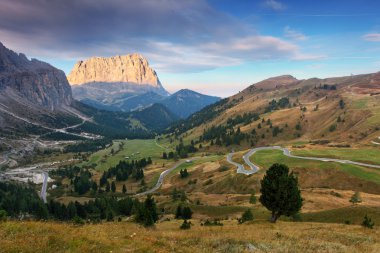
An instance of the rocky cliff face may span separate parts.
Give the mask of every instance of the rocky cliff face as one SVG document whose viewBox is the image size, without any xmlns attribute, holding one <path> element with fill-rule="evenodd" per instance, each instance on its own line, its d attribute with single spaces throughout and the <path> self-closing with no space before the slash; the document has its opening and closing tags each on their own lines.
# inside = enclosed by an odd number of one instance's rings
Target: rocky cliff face
<svg viewBox="0 0 380 253">
<path fill-rule="evenodd" d="M 27 58 L 24 54 L 18 54 L 8 49 L 2 44 L 0 42 L 0 93 L 15 93 L 33 103 L 53 110 L 62 106 L 63 105 L 70 105 L 72 101 L 72 95 L 70 86 L 63 71 L 57 69 L 48 64 L 35 59 L 29 60 Z"/>
<path fill-rule="evenodd" d="M 79 61 L 74 67 L 68 77 L 69 83 L 72 85 L 84 84 L 93 82 L 110 83 L 128 83 L 138 85 L 148 85 L 157 88 L 162 88 L 161 84 L 155 71 L 149 67 L 148 61 L 142 56 L 138 54 L 130 54 L 132 55 L 117 56 L 108 58 L 94 57 L 84 61 Z"/>
</svg>

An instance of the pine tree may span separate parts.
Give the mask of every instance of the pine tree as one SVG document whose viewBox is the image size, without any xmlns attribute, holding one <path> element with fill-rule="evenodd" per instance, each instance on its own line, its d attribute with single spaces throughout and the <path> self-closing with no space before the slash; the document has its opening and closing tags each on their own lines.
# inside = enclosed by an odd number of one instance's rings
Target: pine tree
<svg viewBox="0 0 380 253">
<path fill-rule="evenodd" d="M 177 219 L 183 218 L 182 217 L 182 206 L 180 205 L 179 204 L 176 210 L 175 217 Z"/>
<path fill-rule="evenodd" d="M 297 178 L 293 173 L 289 173 L 289 169 L 286 165 L 280 164 L 273 164 L 267 171 L 265 176 L 261 181 L 261 192 L 260 201 L 266 208 L 272 212 L 271 222 L 275 222 L 282 215 L 290 216 L 296 213 L 301 209 L 302 205 L 302 200 Z"/>
<path fill-rule="evenodd" d="M 77 216 L 77 210 L 75 204 L 72 202 L 70 202 L 67 207 L 67 217 L 70 221 L 71 220 L 76 216 Z"/>
<path fill-rule="evenodd" d="M 127 185 L 123 184 L 122 192 L 125 194 L 126 194 L 127 190 L 126 186 Z"/>
<path fill-rule="evenodd" d="M 96 192 L 98 188 L 97 184 L 94 180 L 92 183 L 92 190 Z"/>
<path fill-rule="evenodd" d="M 111 190 L 114 194 L 116 191 L 116 186 L 114 181 L 113 180 L 111 186 Z"/>
<path fill-rule="evenodd" d="M 185 219 L 191 219 L 192 217 L 193 212 L 192 211 L 190 208 L 191 207 L 184 207 L 182 210 L 182 218 Z"/>
<path fill-rule="evenodd" d="M 109 192 L 110 190 L 110 185 L 108 181 L 107 180 L 106 187 L 106 192 Z"/>
</svg>

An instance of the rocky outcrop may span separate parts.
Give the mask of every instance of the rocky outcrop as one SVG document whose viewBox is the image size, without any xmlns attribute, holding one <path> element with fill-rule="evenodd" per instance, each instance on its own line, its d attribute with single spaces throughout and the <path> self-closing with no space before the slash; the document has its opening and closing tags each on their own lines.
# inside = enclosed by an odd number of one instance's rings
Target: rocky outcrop
<svg viewBox="0 0 380 253">
<path fill-rule="evenodd" d="M 161 89 L 162 87 L 155 71 L 150 67 L 146 58 L 138 54 L 129 54 L 131 55 L 117 56 L 108 58 L 94 57 L 84 61 L 77 62 L 68 77 L 69 83 L 72 85 L 84 84 L 93 82 L 108 83 L 128 83 L 138 85 L 146 85 Z"/>
<path fill-rule="evenodd" d="M 10 91 L 13 93 L 15 92 L 22 97 L 33 103 L 53 110 L 65 105 L 70 105 L 72 101 L 72 95 L 70 86 L 63 71 L 59 70 L 48 64 L 37 60 L 36 59 L 28 60 L 24 54 L 18 54 L 8 49 L 2 44 L 0 42 L 0 92 L 5 93 Z"/>
</svg>

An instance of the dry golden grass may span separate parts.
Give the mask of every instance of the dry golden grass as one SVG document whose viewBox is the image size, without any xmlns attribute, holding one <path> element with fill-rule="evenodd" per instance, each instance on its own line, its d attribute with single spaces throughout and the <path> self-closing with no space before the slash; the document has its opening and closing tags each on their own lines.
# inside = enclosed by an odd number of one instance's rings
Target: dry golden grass
<svg viewBox="0 0 380 253">
<path fill-rule="evenodd" d="M 380 245 L 380 231 L 378 227 L 372 230 L 355 225 L 308 223 L 280 222 L 273 224 L 263 221 L 257 221 L 249 224 L 237 225 L 236 221 L 223 221 L 224 227 L 201 227 L 198 220 L 192 220 L 194 226 L 189 230 L 183 231 L 179 229 L 181 221 L 169 221 L 158 223 L 154 229 L 147 229 L 130 222 L 107 223 L 77 227 L 69 224 L 36 222 L 5 222 L 0 224 L 0 238 L 1 252 L 111 252 L 238 252 L 250 252 L 248 247 L 256 247 L 255 252 L 360 252 L 378 252 Z"/>
</svg>

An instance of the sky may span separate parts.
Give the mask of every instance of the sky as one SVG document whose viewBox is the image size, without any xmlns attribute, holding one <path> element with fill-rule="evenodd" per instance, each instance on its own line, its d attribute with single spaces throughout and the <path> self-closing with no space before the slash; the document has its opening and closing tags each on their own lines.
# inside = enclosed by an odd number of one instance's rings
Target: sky
<svg viewBox="0 0 380 253">
<path fill-rule="evenodd" d="M 163 85 L 170 93 L 185 88 L 212 95 L 224 97 L 233 95 L 251 84 L 270 77 L 286 74 L 292 75 L 299 79 L 316 77 L 320 78 L 376 72 L 380 71 L 380 1 L 370 0 L 235 0 L 57 0 L 0 0 L 0 41 L 7 47 L 17 52 L 25 53 L 28 57 L 43 60 L 64 71 L 68 74 L 76 62 L 94 56 L 106 57 L 134 53 L 142 53 L 157 73 Z"/>
</svg>

